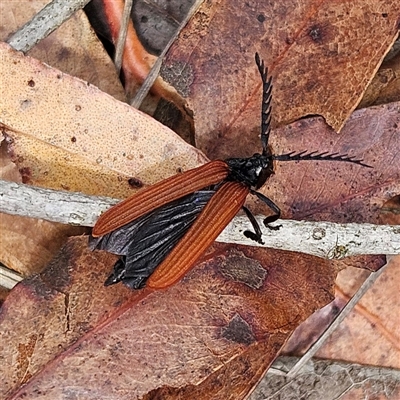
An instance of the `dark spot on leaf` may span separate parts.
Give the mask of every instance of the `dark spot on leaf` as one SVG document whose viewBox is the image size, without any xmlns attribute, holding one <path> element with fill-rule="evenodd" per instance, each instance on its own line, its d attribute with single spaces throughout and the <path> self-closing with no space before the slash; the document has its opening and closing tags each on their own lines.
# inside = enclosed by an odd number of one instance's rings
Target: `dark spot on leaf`
<svg viewBox="0 0 400 400">
<path fill-rule="evenodd" d="M 341 310 L 339 306 L 335 304 L 333 304 L 331 310 L 331 315 L 335 317 L 336 316 L 340 313 Z"/>
<path fill-rule="evenodd" d="M 257 17 L 257 20 L 262 23 L 264 22 L 266 18 L 265 17 L 263 14 L 259 14 Z"/>
<path fill-rule="evenodd" d="M 23 184 L 24 183 L 28 183 L 30 181 L 31 173 L 30 168 L 28 167 L 24 167 L 20 169 L 19 170 L 20 174 L 21 174 Z"/>
<path fill-rule="evenodd" d="M 74 143 L 77 141 L 76 137 L 74 136 L 72 137 L 71 138 L 71 142 Z"/>
<path fill-rule="evenodd" d="M 128 179 L 128 184 L 132 187 L 136 188 L 140 188 L 143 187 L 143 183 L 140 179 L 132 177 Z"/>
<path fill-rule="evenodd" d="M 286 44 L 290 45 L 293 44 L 294 40 L 292 38 L 288 37 L 287 36 L 285 40 Z"/>
<path fill-rule="evenodd" d="M 388 14 L 386 13 L 382 13 L 382 17 L 385 18 L 389 17 L 388 16 Z"/>
<path fill-rule="evenodd" d="M 80 105 L 76 105 L 75 108 L 76 111 L 80 111 L 82 109 Z"/>
<path fill-rule="evenodd" d="M 388 77 L 385 75 L 378 74 L 379 81 L 384 84 L 386 84 L 388 81 Z"/>
<path fill-rule="evenodd" d="M 67 47 L 63 47 L 61 51 L 57 53 L 58 59 L 58 60 L 62 60 L 69 59 L 71 57 L 71 53 L 69 49 Z"/>
<path fill-rule="evenodd" d="M 148 21 L 148 17 L 143 15 L 140 20 L 142 24 L 143 23 L 147 23 Z"/>
<path fill-rule="evenodd" d="M 322 26 L 317 24 L 315 24 L 311 26 L 308 32 L 308 34 L 313 41 L 320 44 L 321 43 L 323 42 L 324 36 L 324 32 Z"/>
<path fill-rule="evenodd" d="M 32 87 L 36 86 L 35 85 L 34 79 L 33 81 L 32 79 L 28 81 L 28 86 Z"/>
<path fill-rule="evenodd" d="M 239 314 L 236 314 L 226 327 L 222 328 L 222 337 L 228 340 L 247 345 L 251 344 L 256 340 L 251 327 Z"/>
</svg>

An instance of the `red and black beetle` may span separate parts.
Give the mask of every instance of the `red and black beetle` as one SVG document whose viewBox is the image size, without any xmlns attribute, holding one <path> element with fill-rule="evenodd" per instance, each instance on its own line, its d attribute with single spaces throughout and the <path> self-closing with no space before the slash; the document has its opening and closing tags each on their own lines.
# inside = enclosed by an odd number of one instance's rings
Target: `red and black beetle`
<svg viewBox="0 0 400 400">
<path fill-rule="evenodd" d="M 262 79 L 263 89 L 261 134 L 262 152 L 249 158 L 233 158 L 222 161 L 212 161 L 202 166 L 164 180 L 139 192 L 108 210 L 100 216 L 93 229 L 90 241 L 91 248 L 101 249 L 122 256 L 104 285 L 109 285 L 121 281 L 130 288 L 137 289 L 146 285 L 157 290 L 172 285 L 191 269 L 203 253 L 218 236 L 242 207 L 249 219 L 255 231 L 244 231 L 245 236 L 262 244 L 261 230 L 255 218 L 244 205 L 248 193 L 255 195 L 273 210 L 274 214 L 264 219 L 266 226 L 280 217 L 280 209 L 273 201 L 257 191 L 273 173 L 273 161 L 319 160 L 349 162 L 368 167 L 362 160 L 346 155 L 302 151 L 297 154 L 293 152 L 281 155 L 273 155 L 268 144 L 270 132 L 272 83 L 263 62 L 256 53 L 255 60 Z"/>
</svg>

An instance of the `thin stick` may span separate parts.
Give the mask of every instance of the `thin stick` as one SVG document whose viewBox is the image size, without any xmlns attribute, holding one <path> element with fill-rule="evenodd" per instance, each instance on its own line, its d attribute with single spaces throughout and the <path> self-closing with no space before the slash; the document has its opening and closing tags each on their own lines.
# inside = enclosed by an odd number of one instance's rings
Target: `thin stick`
<svg viewBox="0 0 400 400">
<path fill-rule="evenodd" d="M 72 225 L 93 226 L 101 212 L 116 204 L 119 200 L 103 197 L 98 197 L 90 196 L 79 193 L 52 190 L 11 182 L 0 180 L 0 211 L 8 214 L 24 216 Z"/>
<path fill-rule="evenodd" d="M 276 223 L 283 226 L 278 231 L 272 231 L 263 226 L 263 216 L 257 216 L 263 234 L 264 246 L 252 241 L 243 236 L 243 231 L 251 228 L 248 219 L 244 217 L 235 217 L 216 241 L 255 246 L 261 246 L 286 250 L 297 251 L 329 259 L 339 259 L 347 256 L 365 254 L 400 254 L 400 226 L 361 224 L 339 224 L 327 222 L 313 222 L 281 220 Z M 17 215 L 39 218 L 60 223 L 87 226 L 93 226 L 100 214 L 119 201 L 111 198 L 90 196 L 78 193 L 51 190 L 5 181 L 0 181 L 0 212 Z"/>
<path fill-rule="evenodd" d="M 77 11 L 85 7 L 90 0 L 54 0 L 48 4 L 29 21 L 8 39 L 7 43 L 17 51 L 21 51 L 25 53 L 35 46 L 39 42 L 46 37 L 66 21 Z"/>
<path fill-rule="evenodd" d="M 130 103 L 131 106 L 138 109 L 147 95 L 153 85 L 159 74 L 161 66 L 166 54 L 182 30 L 195 13 L 200 6 L 204 0 L 196 0 L 192 7 L 190 9 L 187 15 L 178 28 L 154 64 L 149 74 L 143 83 L 140 89 Z"/>
<path fill-rule="evenodd" d="M 128 26 L 130 18 L 133 2 L 133 0 L 125 0 L 124 8 L 123 12 L 122 21 L 116 45 L 116 50 L 114 60 L 115 65 L 118 75 L 121 69 L 122 63 L 122 59 L 125 46 L 126 37 L 127 37 Z"/>
</svg>

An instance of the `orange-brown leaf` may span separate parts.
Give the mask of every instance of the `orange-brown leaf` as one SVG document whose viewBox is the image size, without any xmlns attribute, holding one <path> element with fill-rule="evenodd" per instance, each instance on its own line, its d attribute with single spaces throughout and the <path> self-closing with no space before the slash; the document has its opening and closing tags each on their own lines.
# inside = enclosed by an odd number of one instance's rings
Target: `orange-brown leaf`
<svg viewBox="0 0 400 400">
<path fill-rule="evenodd" d="M 86 237 L 72 238 L 44 272 L 17 285 L 4 303 L 0 317 L 0 342 L 8 345 L 0 347 L 0 373 L 2 380 L 0 387 L 0 398 L 37 399 L 39 391 L 41 400 L 70 398 L 71 393 L 78 397 L 121 399 L 148 398 L 185 398 L 223 400 L 230 398 L 242 398 L 259 379 L 295 326 L 315 310 L 331 300 L 335 270 L 328 261 L 315 257 L 288 252 L 262 249 L 249 246 L 234 250 L 228 245 L 214 245 L 208 259 L 188 273 L 188 277 L 165 290 L 153 291 L 146 290 L 132 292 L 122 284 L 104 288 L 103 282 L 117 258 L 105 252 L 92 252 L 88 250 Z"/>
</svg>

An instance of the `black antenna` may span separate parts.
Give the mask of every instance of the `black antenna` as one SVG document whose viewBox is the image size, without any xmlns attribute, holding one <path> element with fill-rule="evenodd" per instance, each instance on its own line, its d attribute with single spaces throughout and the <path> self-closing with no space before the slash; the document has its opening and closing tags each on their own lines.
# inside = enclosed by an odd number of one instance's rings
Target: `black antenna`
<svg viewBox="0 0 400 400">
<path fill-rule="evenodd" d="M 257 51 L 255 54 L 255 60 L 262 79 L 263 87 L 263 93 L 261 119 L 261 138 L 263 150 L 263 155 L 268 155 L 267 148 L 271 129 L 270 125 L 271 119 L 272 81 L 272 77 L 268 77 L 268 68 L 265 67 L 264 60 L 261 60 Z M 365 167 L 372 168 L 372 167 L 362 162 L 364 159 L 358 159 L 353 156 L 348 156 L 348 154 L 333 153 L 312 151 L 313 152 L 303 151 L 297 153 L 293 151 L 289 153 L 281 155 L 272 155 L 272 159 L 279 161 L 304 161 L 308 160 L 317 161 L 336 161 L 354 163 Z"/>
<path fill-rule="evenodd" d="M 261 110 L 261 138 L 263 150 L 263 154 L 266 155 L 270 132 L 271 112 L 271 103 L 272 95 L 271 97 L 272 87 L 272 77 L 268 77 L 268 68 L 266 68 L 264 64 L 264 60 L 261 60 L 257 51 L 255 55 L 255 60 L 262 79 L 263 87 L 262 112 Z"/>
<path fill-rule="evenodd" d="M 294 151 L 289 153 L 281 155 L 272 155 L 272 159 L 279 161 L 301 161 L 305 160 L 322 161 L 335 161 L 348 162 L 360 165 L 365 167 L 372 168 L 372 167 L 362 162 L 364 159 L 358 159 L 353 156 L 348 156 L 348 154 L 333 153 L 323 152 L 320 153 L 316 151 L 311 152 L 303 151 L 297 154 L 296 155 Z"/>
</svg>

